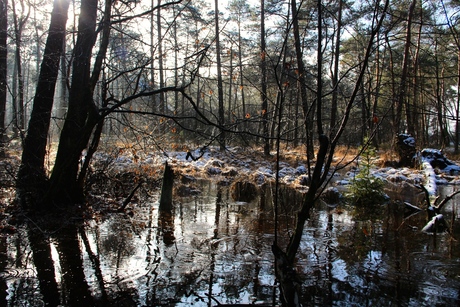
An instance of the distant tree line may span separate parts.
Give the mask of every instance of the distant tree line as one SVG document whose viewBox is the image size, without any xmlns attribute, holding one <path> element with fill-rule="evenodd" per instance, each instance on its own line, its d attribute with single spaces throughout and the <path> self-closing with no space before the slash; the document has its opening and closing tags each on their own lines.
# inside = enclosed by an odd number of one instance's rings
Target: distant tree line
<svg viewBox="0 0 460 307">
<path fill-rule="evenodd" d="M 95 60 L 101 43 L 103 22 L 108 22 L 110 29 L 105 53 L 101 54 L 100 75 L 94 82 L 93 101 L 112 110 L 104 120 L 103 136 L 118 136 L 128 126 L 130 130 L 160 137 L 172 134 L 180 140 L 193 139 L 198 143 L 212 139 L 222 144 L 261 145 L 267 154 L 272 150 L 277 129 L 281 129 L 284 142 L 295 147 L 306 142 L 311 152 L 318 119 L 315 109 L 320 98 L 326 131 L 334 132 L 343 114 L 343 108 L 354 86 L 357 70 L 362 66 L 364 47 L 368 38 L 375 6 L 373 2 L 354 3 L 342 0 L 323 3 L 320 21 L 315 1 L 261 1 L 256 6 L 241 0 L 231 0 L 226 8 L 203 1 L 152 1 L 148 3 L 133 1 L 113 3 L 108 21 L 104 19 L 104 3 L 96 0 L 93 5 L 97 7 L 93 48 L 89 56 Z M 370 63 L 365 75 L 342 142 L 346 145 L 356 145 L 375 130 L 375 146 L 392 143 L 395 133 L 406 132 L 413 134 L 421 146 L 447 146 L 452 143 L 458 151 L 459 79 L 459 61 L 458 16 L 455 2 L 432 2 L 405 1 L 391 3 L 387 18 L 374 44 Z M 51 18 L 49 9 L 51 2 L 44 0 L 2 1 L 2 51 L 9 55 L 1 56 L 3 76 L 0 107 L 2 137 L 5 143 L 14 138 L 25 138 L 30 118 Z M 53 141 L 59 137 L 67 110 L 79 28 L 78 17 L 84 2 L 76 2 L 69 5 L 69 17 L 64 26 L 66 30 L 58 65 L 49 135 Z M 183 85 L 196 107 L 192 107 L 178 91 L 134 98 L 120 105 L 122 100 L 142 92 Z M 281 78 L 284 94 L 283 119 L 279 128 L 275 119 L 280 109 L 278 95 Z M 209 119 L 215 126 L 197 116 L 197 111 Z M 316 38 L 321 34 L 320 47 Z"/>
</svg>

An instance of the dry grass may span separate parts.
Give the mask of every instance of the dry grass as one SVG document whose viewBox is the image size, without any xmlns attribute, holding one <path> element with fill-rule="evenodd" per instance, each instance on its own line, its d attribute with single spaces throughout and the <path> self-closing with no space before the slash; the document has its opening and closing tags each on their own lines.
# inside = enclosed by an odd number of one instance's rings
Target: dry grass
<svg viewBox="0 0 460 307">
<path fill-rule="evenodd" d="M 377 166 L 382 167 L 384 167 L 388 165 L 395 164 L 399 159 L 399 158 L 396 153 L 392 150 L 387 149 L 385 150 L 379 150 L 378 153 L 379 158 L 377 162 Z"/>
<path fill-rule="evenodd" d="M 456 153 L 455 154 L 454 148 L 448 148 L 444 150 L 443 151 L 443 152 L 448 159 L 454 161 L 460 161 L 460 152 Z"/>
<path fill-rule="evenodd" d="M 345 164 L 350 162 L 355 159 L 359 153 L 359 149 L 355 147 L 352 147 L 340 145 L 336 147 L 334 154 L 334 160 L 336 164 L 340 163 L 341 164 Z"/>
</svg>

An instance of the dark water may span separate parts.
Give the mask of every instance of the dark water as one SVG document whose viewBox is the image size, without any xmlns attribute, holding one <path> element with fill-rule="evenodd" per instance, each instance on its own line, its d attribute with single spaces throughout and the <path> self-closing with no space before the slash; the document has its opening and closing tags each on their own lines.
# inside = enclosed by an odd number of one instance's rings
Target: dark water
<svg viewBox="0 0 460 307">
<path fill-rule="evenodd" d="M 33 222 L 10 235 L 0 236 L 0 305 L 13 306 L 52 306 L 60 304 L 66 306 L 215 306 L 221 304 L 272 304 L 277 295 L 274 278 L 273 259 L 271 248 L 274 238 L 273 208 L 270 189 L 252 203 L 236 203 L 230 199 L 228 189 L 209 182 L 203 184 L 201 196 L 177 199 L 174 212 L 159 212 L 156 201 L 144 203 L 135 207 L 132 215 L 114 213 L 90 222 L 57 224 L 53 229 L 43 229 Z M 395 204 L 380 206 L 364 213 L 342 206 L 332 209 L 323 204 L 317 206 L 306 226 L 296 268 L 304 306 L 460 306 L 460 255 L 459 246 L 460 232 L 457 199 L 445 206 L 443 212 L 453 229 L 452 235 L 446 234 L 427 235 L 420 232 L 426 221 L 425 212 L 404 219 L 404 207 Z M 293 228 L 293 216 L 300 198 L 298 194 L 285 190 L 280 194 L 284 200 L 279 209 L 279 245 L 284 246 L 286 235 Z M 453 187 L 445 187 L 441 192 L 449 194 Z M 399 192 L 394 195 L 407 199 L 403 194 Z"/>
</svg>

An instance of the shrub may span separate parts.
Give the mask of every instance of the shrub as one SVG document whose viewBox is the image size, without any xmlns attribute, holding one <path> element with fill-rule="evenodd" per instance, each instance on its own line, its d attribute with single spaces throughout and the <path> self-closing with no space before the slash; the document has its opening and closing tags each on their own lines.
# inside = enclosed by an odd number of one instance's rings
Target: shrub
<svg viewBox="0 0 460 307">
<path fill-rule="evenodd" d="M 386 200 L 388 196 L 383 192 L 384 184 L 382 179 L 374 176 L 371 172 L 372 167 L 374 167 L 377 160 L 375 148 L 368 144 L 363 146 L 359 161 L 359 169 L 356 175 L 353 179 L 349 188 L 349 192 L 347 194 L 347 198 L 352 204 L 364 206 L 367 205 L 380 204 Z M 366 139 L 364 144 L 368 143 Z"/>
</svg>

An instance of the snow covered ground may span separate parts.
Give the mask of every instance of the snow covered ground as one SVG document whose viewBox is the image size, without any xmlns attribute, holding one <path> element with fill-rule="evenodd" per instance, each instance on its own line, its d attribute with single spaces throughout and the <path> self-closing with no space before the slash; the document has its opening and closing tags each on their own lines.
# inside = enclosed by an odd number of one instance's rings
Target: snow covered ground
<svg viewBox="0 0 460 307">
<path fill-rule="evenodd" d="M 259 185 L 275 179 L 276 162 L 274 158 L 268 159 L 256 152 L 238 147 L 234 147 L 222 152 L 218 147 L 209 147 L 189 152 L 195 158 L 200 157 L 195 161 L 187 156 L 187 152 L 181 151 L 176 151 L 161 155 L 148 153 L 144 154 L 137 152 L 135 156 L 128 153 L 119 155 L 115 159 L 116 168 L 120 170 L 127 170 L 139 167 L 154 167 L 158 172 L 162 170 L 164 162 L 168 162 L 176 172 L 192 177 L 231 181 L 236 178 L 249 180 Z M 437 185 L 454 184 L 460 184 L 460 167 L 453 162 L 446 159 L 440 151 L 426 148 L 418 158 L 420 162 L 419 169 L 386 167 L 382 168 L 375 167 L 371 171 L 372 175 L 394 185 L 401 184 L 424 185 L 432 196 L 436 195 Z M 300 155 L 298 159 L 280 162 L 279 171 L 279 177 L 281 182 L 300 188 L 307 186 L 308 170 L 306 162 Z M 350 166 L 347 172 L 338 172 L 330 183 L 332 186 L 339 185 L 344 186 L 350 183 L 358 170 L 357 166 Z M 444 157 L 448 164 L 443 170 L 433 167 L 440 158 Z M 107 159 L 107 154 L 98 154 L 95 158 L 96 160 Z"/>
</svg>

